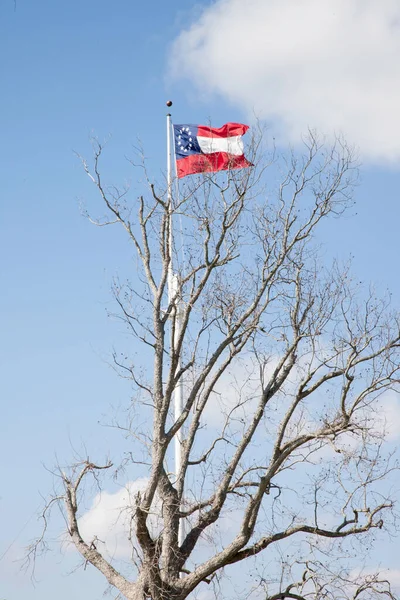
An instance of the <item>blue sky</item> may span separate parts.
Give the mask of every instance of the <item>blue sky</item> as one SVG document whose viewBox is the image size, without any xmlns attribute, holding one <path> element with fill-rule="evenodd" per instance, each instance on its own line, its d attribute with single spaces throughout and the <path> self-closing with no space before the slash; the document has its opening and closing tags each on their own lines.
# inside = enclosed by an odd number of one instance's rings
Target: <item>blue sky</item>
<svg viewBox="0 0 400 600">
<path fill-rule="evenodd" d="M 109 180 L 120 182 L 133 176 L 126 158 L 141 139 L 152 173 L 162 177 L 165 171 L 165 100 L 174 99 L 173 114 L 176 122 L 252 121 L 253 111 L 263 117 L 280 145 L 295 144 L 308 124 L 326 132 L 341 130 L 359 149 L 364 164 L 356 193 L 357 205 L 339 224 L 324 229 L 321 238 L 327 255 L 343 259 L 352 254 L 355 274 L 364 282 L 374 281 L 379 289 L 391 289 L 395 305 L 399 305 L 398 252 L 400 135 L 396 100 L 400 86 L 396 3 L 386 0 L 362 16 L 358 1 L 327 3 L 328 17 L 333 12 L 339 25 L 326 20 L 313 0 L 304 0 L 304 12 L 310 27 L 294 40 L 290 17 L 291 0 L 280 10 L 277 2 L 250 0 L 245 21 L 235 0 L 212 2 L 177 0 L 173 3 L 93 0 L 61 2 L 37 0 L 3 0 L 0 7 L 0 153 L 1 325 L 0 355 L 2 418 L 0 422 L 1 468 L 0 511 L 3 520 L 0 530 L 0 597 L 8 600 L 66 598 L 100 599 L 105 588 L 101 577 L 90 570 L 69 574 L 75 563 L 69 553 L 63 561 L 57 551 L 38 563 L 36 587 L 15 561 L 38 529 L 35 518 L 43 494 L 51 488 L 52 478 L 43 465 L 51 469 L 57 461 L 62 464 L 85 445 L 89 451 L 104 455 L 113 444 L 124 447 L 115 432 L 98 424 L 129 396 L 130 390 L 106 364 L 113 345 L 130 345 L 119 324 L 106 316 L 113 307 L 109 285 L 117 272 L 127 277 L 135 271 L 131 251 L 119 231 L 93 228 L 80 214 L 79 201 L 84 200 L 96 213 L 96 197 L 75 153 L 91 157 L 90 134 L 109 140 L 105 164 Z M 387 551 L 387 567 L 399 548 L 394 540 Z M 242 62 L 228 51 L 240 45 Z M 231 45 L 236 28 L 244 43 Z M 324 41 L 321 31 L 325 26 L 332 36 Z M 270 28 L 280 30 L 280 38 L 273 38 Z M 229 65 L 221 58 L 230 54 Z"/>
</svg>

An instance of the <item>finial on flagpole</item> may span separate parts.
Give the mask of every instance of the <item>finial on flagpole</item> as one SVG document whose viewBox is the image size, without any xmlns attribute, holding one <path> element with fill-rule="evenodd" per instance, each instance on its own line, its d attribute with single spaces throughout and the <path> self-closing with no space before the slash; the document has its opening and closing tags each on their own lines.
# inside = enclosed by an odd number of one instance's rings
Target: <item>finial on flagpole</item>
<svg viewBox="0 0 400 600">
<path fill-rule="evenodd" d="M 173 103 L 171 100 L 169 100 L 166 102 L 166 106 L 168 107 L 171 107 Z"/>
</svg>

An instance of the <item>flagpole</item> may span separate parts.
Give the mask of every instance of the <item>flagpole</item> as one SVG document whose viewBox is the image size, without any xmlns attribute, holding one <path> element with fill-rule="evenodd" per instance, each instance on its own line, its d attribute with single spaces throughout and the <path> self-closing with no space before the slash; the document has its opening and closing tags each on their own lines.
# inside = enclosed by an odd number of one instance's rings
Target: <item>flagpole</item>
<svg viewBox="0 0 400 600">
<path fill-rule="evenodd" d="M 173 209 L 172 186 L 171 136 L 172 125 L 171 120 L 171 114 L 167 113 L 167 199 L 169 214 L 169 224 L 168 247 L 169 255 L 168 278 L 168 291 L 169 303 L 175 298 L 175 309 L 171 315 L 174 319 L 175 328 L 172 343 L 175 351 L 182 329 L 182 311 L 178 277 L 173 270 L 173 230 L 172 223 Z M 175 477 L 178 478 L 181 469 L 182 461 L 182 448 L 183 436 L 181 427 L 175 435 Z M 175 421 L 181 416 L 183 409 L 183 382 L 181 377 L 174 390 L 174 413 Z M 184 540 L 184 529 L 183 520 L 179 519 L 178 542 L 180 547 Z M 176 371 L 179 371 L 181 367 L 181 359 L 179 354 Z M 167 107 L 172 106 L 172 102 L 168 100 Z"/>
</svg>

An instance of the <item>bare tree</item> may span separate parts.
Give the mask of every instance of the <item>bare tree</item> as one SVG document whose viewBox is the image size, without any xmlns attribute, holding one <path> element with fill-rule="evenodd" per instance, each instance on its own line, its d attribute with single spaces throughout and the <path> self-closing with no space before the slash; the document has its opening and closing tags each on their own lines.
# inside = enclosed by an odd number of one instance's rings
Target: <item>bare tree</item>
<svg viewBox="0 0 400 600">
<path fill-rule="evenodd" d="M 212 176 L 189 177 L 171 204 L 165 192 L 149 182 L 149 191 L 129 205 L 129 190 L 106 186 L 100 173 L 101 145 L 96 144 L 93 169 L 83 160 L 83 164 L 107 208 L 107 216 L 96 225 L 121 224 L 132 243 L 138 260 L 133 284 L 113 285 L 120 317 L 143 348 L 142 363 L 114 354 L 115 368 L 131 380 L 136 392 L 129 423 L 120 427 L 132 437 L 132 452 L 126 461 L 143 467 L 147 484 L 125 506 L 131 522 L 126 534 L 132 545 L 132 566 L 125 570 L 107 556 L 100 541 L 85 539 L 80 529 L 80 499 L 89 475 L 98 477 L 100 469 L 110 469 L 112 464 L 98 465 L 87 459 L 68 470 L 60 470 L 62 489 L 49 503 L 60 502 L 67 522 L 68 536 L 86 563 L 91 563 L 126 599 L 184 599 L 206 582 L 217 593 L 220 574 L 232 572 L 231 565 L 241 564 L 241 590 L 246 580 L 246 564 L 253 578 L 246 594 L 259 594 L 267 600 L 394 597 L 384 577 L 349 571 L 356 539 L 369 540 L 391 520 L 393 504 L 385 478 L 396 465 L 386 451 L 381 397 L 387 390 L 398 390 L 399 376 L 400 319 L 390 308 L 389 300 L 357 288 L 346 267 L 321 265 L 314 233 L 326 218 L 340 216 L 352 203 L 352 193 L 358 170 L 350 148 L 339 141 L 327 148 L 311 133 L 304 144 L 304 153 L 265 158 L 259 141 L 253 144 L 255 168 Z M 176 420 L 173 413 L 173 391 L 181 380 L 184 387 L 184 409 Z M 178 473 L 173 473 L 172 446 L 179 431 L 182 438 L 182 463 Z M 178 278 L 174 293 L 168 297 L 167 282 L 172 263 Z M 180 233 L 169 243 L 171 222 Z M 184 533 L 181 544 L 178 535 L 180 523 Z"/>
</svg>

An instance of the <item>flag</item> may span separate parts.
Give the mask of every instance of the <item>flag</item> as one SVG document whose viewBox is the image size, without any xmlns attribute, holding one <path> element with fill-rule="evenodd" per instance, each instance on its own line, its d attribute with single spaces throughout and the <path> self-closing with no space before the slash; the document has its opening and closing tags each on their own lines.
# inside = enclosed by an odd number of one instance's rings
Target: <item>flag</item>
<svg viewBox="0 0 400 600">
<path fill-rule="evenodd" d="M 208 126 L 186 124 L 174 125 L 175 151 L 178 178 L 197 173 L 210 172 L 248 167 L 253 165 L 245 157 L 242 136 L 249 129 L 247 125 L 235 123 L 228 123 L 219 128 L 212 128 Z"/>
</svg>

